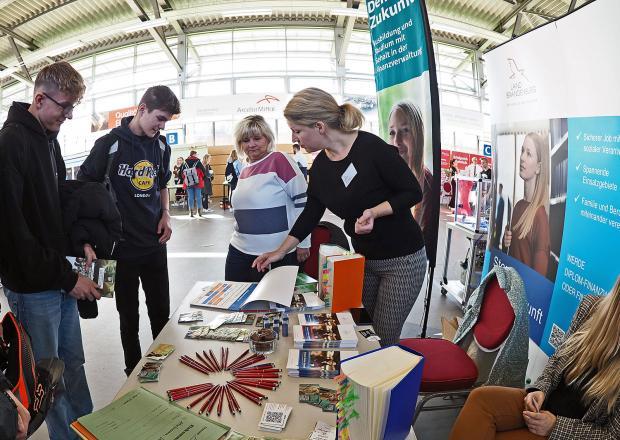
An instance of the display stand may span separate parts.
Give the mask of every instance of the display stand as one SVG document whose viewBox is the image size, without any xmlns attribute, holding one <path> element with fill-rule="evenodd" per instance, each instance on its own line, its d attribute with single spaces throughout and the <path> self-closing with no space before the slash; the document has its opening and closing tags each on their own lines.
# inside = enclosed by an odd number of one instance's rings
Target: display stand
<svg viewBox="0 0 620 440">
<path fill-rule="evenodd" d="M 487 233 L 478 233 L 467 227 L 455 222 L 446 222 L 447 231 L 447 235 L 443 275 L 440 283 L 441 287 L 441 293 L 444 295 L 449 294 L 455 298 L 463 308 L 464 307 L 473 291 L 477 286 L 477 282 L 474 286 L 472 283 L 476 257 L 476 249 L 480 242 L 486 243 L 487 237 Z M 455 230 L 462 234 L 468 239 L 469 245 L 469 256 L 470 260 L 468 265 L 464 283 L 460 280 L 447 280 L 447 272 L 450 254 L 452 238 L 452 233 Z"/>
</svg>

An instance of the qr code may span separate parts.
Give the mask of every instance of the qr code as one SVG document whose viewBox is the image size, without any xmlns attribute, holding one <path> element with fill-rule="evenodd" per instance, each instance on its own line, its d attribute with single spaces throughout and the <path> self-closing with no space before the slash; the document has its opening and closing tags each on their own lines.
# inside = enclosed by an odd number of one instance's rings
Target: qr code
<svg viewBox="0 0 620 440">
<path fill-rule="evenodd" d="M 563 342 L 565 336 L 565 332 L 559 327 L 554 323 L 552 326 L 552 330 L 550 335 L 549 338 L 549 344 L 556 349 L 560 346 L 559 345 Z"/>
<path fill-rule="evenodd" d="M 266 423 L 275 424 L 282 424 L 283 422 L 284 413 L 280 412 L 274 412 L 268 411 L 265 416 L 264 420 Z"/>
</svg>

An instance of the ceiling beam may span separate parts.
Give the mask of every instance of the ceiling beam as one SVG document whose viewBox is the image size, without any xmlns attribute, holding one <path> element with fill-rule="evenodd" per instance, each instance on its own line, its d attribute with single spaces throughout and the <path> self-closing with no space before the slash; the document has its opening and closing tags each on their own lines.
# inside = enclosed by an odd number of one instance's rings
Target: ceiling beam
<svg viewBox="0 0 620 440">
<path fill-rule="evenodd" d="M 26 48 L 32 51 L 38 49 L 38 47 L 31 38 L 30 40 L 18 34 L 12 30 L 4 26 L 0 25 L 0 31 L 5 34 L 11 37 L 22 45 Z"/>
<path fill-rule="evenodd" d="M 526 14 L 534 15 L 539 17 L 542 18 L 548 22 L 555 20 L 560 17 L 545 14 L 543 13 L 530 10 L 525 10 L 525 8 L 522 12 Z"/>
<path fill-rule="evenodd" d="M 172 51 L 168 46 L 165 39 L 165 34 L 158 29 L 154 28 L 149 28 L 148 31 L 164 52 L 179 74 L 184 70 L 178 60 Z M 148 15 L 136 0 L 124 0 L 140 20 L 144 22 L 151 20 Z M 159 15 L 159 9 L 156 7 L 156 15 Z"/>
<path fill-rule="evenodd" d="M 31 80 L 32 80 L 32 78 L 24 62 L 18 47 L 13 37 L 9 36 L 8 35 L 8 39 L 13 51 L 15 56 L 18 61 L 23 74 L 27 78 Z"/>
<path fill-rule="evenodd" d="M 511 12 L 501 19 L 497 26 L 493 29 L 497 32 L 504 32 L 505 28 L 507 24 L 530 4 L 534 0 L 522 0 Z"/>
</svg>

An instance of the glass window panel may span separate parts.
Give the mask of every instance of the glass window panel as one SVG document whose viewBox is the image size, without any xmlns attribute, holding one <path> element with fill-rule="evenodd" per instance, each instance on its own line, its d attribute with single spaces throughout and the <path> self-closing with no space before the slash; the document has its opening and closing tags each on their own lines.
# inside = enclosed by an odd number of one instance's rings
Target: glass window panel
<svg viewBox="0 0 620 440">
<path fill-rule="evenodd" d="M 346 79 L 344 84 L 344 88 L 345 94 L 350 95 L 350 94 L 359 95 L 366 95 L 371 96 L 376 94 L 376 89 L 375 82 L 370 80 L 358 80 Z"/>
<path fill-rule="evenodd" d="M 284 78 L 248 78 L 246 79 L 237 79 L 235 85 L 237 95 L 238 93 L 269 93 L 286 92 Z"/>
<path fill-rule="evenodd" d="M 133 57 L 131 58 L 125 58 L 112 61 L 101 64 L 97 63 L 95 69 L 95 75 L 98 77 L 108 74 L 113 74 L 122 71 L 133 72 Z"/>
<path fill-rule="evenodd" d="M 288 39 L 297 38 L 311 39 L 318 40 L 333 40 L 334 36 L 334 31 L 326 29 L 306 28 L 290 28 L 290 27 L 286 29 L 286 35 Z"/>
<path fill-rule="evenodd" d="M 186 143 L 200 143 L 209 146 L 213 145 L 213 121 L 207 121 L 203 122 L 190 123 L 186 124 L 186 136 L 185 134 Z"/>
<path fill-rule="evenodd" d="M 215 135 L 215 145 L 229 145 L 233 143 L 233 125 L 232 121 L 215 121 L 214 125 Z"/>
<path fill-rule="evenodd" d="M 162 64 L 155 64 L 144 66 L 139 66 L 136 72 L 135 77 L 134 84 L 148 84 L 163 83 L 167 81 L 176 80 L 177 78 L 177 72 L 175 67 L 171 65 L 169 61 L 166 58 L 166 62 Z"/>
<path fill-rule="evenodd" d="M 285 30 L 281 28 L 280 29 L 274 28 L 267 28 L 265 29 L 247 29 L 235 30 L 233 33 L 233 37 L 235 42 L 245 40 L 253 40 L 251 41 L 270 39 L 285 39 Z"/>
<path fill-rule="evenodd" d="M 281 53 L 283 57 L 286 49 L 286 42 L 283 40 L 257 40 L 253 41 L 243 41 L 239 42 L 235 41 L 234 46 L 234 54 L 242 53 L 273 52 Z"/>
<path fill-rule="evenodd" d="M 211 44 L 195 46 L 198 53 L 201 57 L 206 56 L 222 55 L 226 55 L 230 56 L 232 53 L 232 43 L 219 43 L 217 44 Z"/>
<path fill-rule="evenodd" d="M 294 52 L 324 52 L 328 53 L 332 51 L 333 44 L 331 41 L 303 40 L 290 40 L 290 38 L 287 42 L 287 50 L 289 53 Z"/>
<path fill-rule="evenodd" d="M 95 112 L 99 113 L 100 112 L 108 111 L 128 107 L 135 105 L 133 92 L 126 92 L 122 93 L 98 98 L 94 100 L 95 106 Z"/>
<path fill-rule="evenodd" d="M 210 96 L 227 95 L 232 93 L 232 84 L 231 80 L 221 80 L 217 81 L 204 81 L 197 84 L 197 91 L 195 96 Z"/>
<path fill-rule="evenodd" d="M 225 74 L 232 75 L 233 70 L 232 65 L 232 59 L 212 60 L 201 58 L 201 69 L 205 74 L 212 75 L 221 75 Z"/>
<path fill-rule="evenodd" d="M 338 93 L 339 89 L 338 84 L 338 80 L 335 78 L 300 77 L 296 78 L 294 77 L 289 79 L 290 92 L 294 93 L 308 87 L 317 87 L 326 91 L 330 93 Z"/>
<path fill-rule="evenodd" d="M 151 52 L 137 55 L 136 64 L 139 67 L 146 65 L 158 63 L 165 63 L 169 62 L 166 54 L 162 51 L 155 52 Z"/>
<path fill-rule="evenodd" d="M 150 52 L 159 51 L 160 49 L 159 45 L 155 42 L 152 42 L 148 43 L 138 44 L 136 49 L 138 54 L 141 54 Z"/>
<path fill-rule="evenodd" d="M 329 57 L 305 56 L 297 53 L 292 56 L 289 56 L 287 60 L 287 69 L 289 73 L 304 73 L 315 72 L 336 73 L 336 66 L 335 59 Z"/>
<path fill-rule="evenodd" d="M 358 54 L 371 56 L 372 52 L 372 50 L 370 44 L 366 43 L 350 43 L 347 49 L 347 53 L 350 54 Z"/>
<path fill-rule="evenodd" d="M 286 62 L 285 58 L 265 57 L 253 57 L 245 56 L 243 57 L 235 57 L 233 61 L 233 70 L 234 74 L 256 72 L 263 72 L 284 73 L 286 69 Z"/>
<path fill-rule="evenodd" d="M 214 32 L 192 35 L 189 38 L 193 45 L 198 46 L 204 44 L 212 43 L 231 42 L 232 40 L 232 31 L 220 31 L 218 32 Z"/>
<path fill-rule="evenodd" d="M 358 58 L 348 57 L 346 60 L 346 67 L 348 72 L 355 73 L 362 73 L 370 75 L 374 75 L 374 66 L 371 58 Z"/>
<path fill-rule="evenodd" d="M 359 42 L 364 43 L 370 45 L 370 36 L 369 32 L 365 31 L 353 31 L 351 35 L 351 43 L 355 43 Z"/>
<path fill-rule="evenodd" d="M 133 45 L 128 47 L 122 48 L 100 53 L 95 55 L 95 60 L 96 64 L 102 64 L 110 61 L 117 60 L 121 58 L 129 58 L 133 57 L 134 49 Z"/>
</svg>

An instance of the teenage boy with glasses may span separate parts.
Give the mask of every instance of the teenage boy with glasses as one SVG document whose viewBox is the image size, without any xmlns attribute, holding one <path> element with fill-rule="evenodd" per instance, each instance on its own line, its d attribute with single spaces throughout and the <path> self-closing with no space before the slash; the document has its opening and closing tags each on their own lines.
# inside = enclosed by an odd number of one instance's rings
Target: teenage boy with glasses
<svg viewBox="0 0 620 440">
<path fill-rule="evenodd" d="M 76 299 L 97 300 L 101 297 L 92 281 L 74 272 L 65 257 L 65 244 L 58 186 L 66 177 L 66 170 L 57 138 L 58 131 L 67 118 L 71 119 L 74 107 L 84 94 L 85 86 L 81 75 L 67 62 L 59 62 L 47 66 L 36 76 L 32 103 L 13 102 L 0 134 L 0 232 L 0 273 L 9 305 L 30 336 L 36 360 L 57 357 L 64 361 L 65 368 L 60 390 L 46 419 L 51 440 L 77 438 L 68 425 L 76 419 L 91 412 L 93 408 L 84 369 L 84 354 Z M 87 244 L 83 248 L 90 263 L 96 256 L 91 246 Z"/>
</svg>

